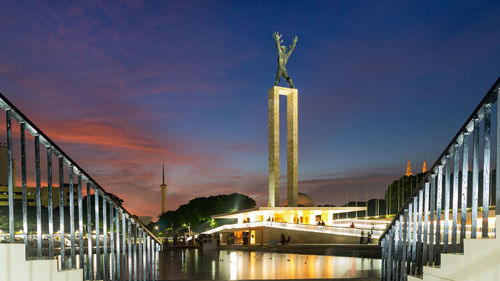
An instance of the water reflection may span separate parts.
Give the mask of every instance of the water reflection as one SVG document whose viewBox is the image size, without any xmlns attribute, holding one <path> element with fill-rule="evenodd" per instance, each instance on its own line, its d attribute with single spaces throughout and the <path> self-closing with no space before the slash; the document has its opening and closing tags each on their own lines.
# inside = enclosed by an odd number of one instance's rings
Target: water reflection
<svg viewBox="0 0 500 281">
<path fill-rule="evenodd" d="M 203 252 L 197 249 L 166 250 L 160 254 L 160 280 L 184 279 L 227 280 L 256 279 L 297 279 L 320 278 L 380 278 L 380 269 L 381 263 L 379 259 L 309 255 L 257 252 L 229 251 L 219 251 L 215 250 Z"/>
</svg>

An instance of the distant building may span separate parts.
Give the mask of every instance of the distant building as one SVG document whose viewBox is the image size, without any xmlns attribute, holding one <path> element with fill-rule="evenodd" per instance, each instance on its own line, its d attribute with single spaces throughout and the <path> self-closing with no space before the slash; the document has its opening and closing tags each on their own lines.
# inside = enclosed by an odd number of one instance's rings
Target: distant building
<svg viewBox="0 0 500 281">
<path fill-rule="evenodd" d="M 405 176 L 407 176 L 408 177 L 413 175 L 411 168 L 410 158 L 409 160 L 408 158 L 407 165 Z M 425 159 L 424 160 L 422 169 L 422 173 L 426 173 L 427 171 L 427 165 Z"/>
<path fill-rule="evenodd" d="M 7 153 L 7 148 L 3 143 L 0 147 L 0 206 L 8 206 L 8 177 L 7 172 L 8 168 Z M 13 164 L 13 179 L 14 203 L 22 202 L 22 186 L 17 186 L 16 179 L 15 163 Z M 36 187 L 30 187 L 28 186 L 26 190 L 27 204 L 29 206 L 36 206 Z M 40 189 L 41 201 L 41 205 L 46 208 L 48 208 L 48 187 L 43 187 Z M 52 189 L 53 207 L 54 208 L 59 206 L 59 187 L 53 187 Z M 63 184 L 64 192 L 64 206 L 69 206 L 69 184 Z M 73 193 L 75 205 L 76 206 L 78 197 L 77 196 L 77 184 L 74 184 L 74 193 Z"/>
<path fill-rule="evenodd" d="M 36 206 L 36 188 L 32 187 L 28 187 L 27 190 L 27 205 L 30 206 Z M 6 185 L 1 185 L 0 188 L 0 206 L 8 206 L 8 186 Z M 16 205 L 16 201 L 22 202 L 22 187 L 14 187 L 14 202 Z"/>
</svg>

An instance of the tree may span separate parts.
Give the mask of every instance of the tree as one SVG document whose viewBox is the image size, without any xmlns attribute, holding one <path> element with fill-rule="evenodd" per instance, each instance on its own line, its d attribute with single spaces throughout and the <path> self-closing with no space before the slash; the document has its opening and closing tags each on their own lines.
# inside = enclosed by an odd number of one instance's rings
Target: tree
<svg viewBox="0 0 500 281">
<path fill-rule="evenodd" d="M 160 215 L 158 221 L 155 226 L 158 226 L 160 231 L 164 232 L 165 229 L 170 229 L 174 232 L 179 233 L 184 232 L 188 228 L 196 232 L 202 232 L 212 227 L 227 223 L 227 220 L 216 222 L 211 218 L 213 215 L 237 211 L 239 210 L 252 208 L 256 205 L 255 200 L 245 195 L 234 193 L 229 195 L 221 195 L 206 197 L 200 197 L 190 200 L 187 204 L 181 205 L 176 211 L 168 211 Z"/>
</svg>

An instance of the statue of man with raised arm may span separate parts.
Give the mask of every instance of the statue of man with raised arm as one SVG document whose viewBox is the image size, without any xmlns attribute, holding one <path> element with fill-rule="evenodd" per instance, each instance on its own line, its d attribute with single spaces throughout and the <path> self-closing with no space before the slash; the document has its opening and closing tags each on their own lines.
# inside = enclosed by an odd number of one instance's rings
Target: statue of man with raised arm
<svg viewBox="0 0 500 281">
<path fill-rule="evenodd" d="M 277 32 L 273 32 L 273 38 L 275 39 L 276 45 L 278 52 L 278 68 L 276 80 L 274 85 L 277 86 L 281 79 L 282 75 L 288 83 L 291 88 L 294 88 L 292 81 L 292 79 L 288 76 L 286 68 L 286 64 L 288 60 L 296 45 L 298 38 L 297 36 L 294 37 L 292 45 L 290 45 L 287 53 L 287 46 L 281 46 L 282 41 L 281 39 L 282 35 Z"/>
</svg>

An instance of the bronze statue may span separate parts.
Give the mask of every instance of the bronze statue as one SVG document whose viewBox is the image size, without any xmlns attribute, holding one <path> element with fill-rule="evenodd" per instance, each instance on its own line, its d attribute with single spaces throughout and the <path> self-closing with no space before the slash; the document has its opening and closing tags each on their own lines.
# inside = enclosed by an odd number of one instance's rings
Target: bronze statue
<svg viewBox="0 0 500 281">
<path fill-rule="evenodd" d="M 286 68 L 286 64 L 288 60 L 296 45 L 298 38 L 297 36 L 294 37 L 292 45 L 290 45 L 287 53 L 287 46 L 281 46 L 282 41 L 281 39 L 282 35 L 277 32 L 273 32 L 273 38 L 275 39 L 276 45 L 278 52 L 278 68 L 276 80 L 274 85 L 277 86 L 281 79 L 282 75 L 288 83 L 291 88 L 294 88 L 292 81 L 292 79 L 288 76 Z"/>
</svg>

